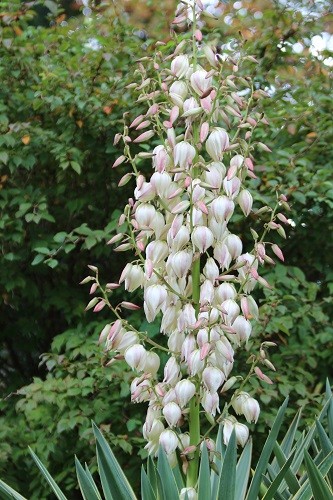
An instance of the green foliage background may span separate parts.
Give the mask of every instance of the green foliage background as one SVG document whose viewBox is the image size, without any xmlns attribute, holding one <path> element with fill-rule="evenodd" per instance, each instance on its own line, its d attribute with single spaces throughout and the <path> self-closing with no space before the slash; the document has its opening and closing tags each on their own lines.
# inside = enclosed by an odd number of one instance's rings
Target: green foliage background
<svg viewBox="0 0 333 500">
<path fill-rule="evenodd" d="M 118 217 L 132 190 L 131 184 L 119 190 L 117 183 L 127 167 L 112 170 L 111 166 L 119 152 L 113 144 L 113 137 L 120 127 L 124 110 L 134 118 L 141 110 L 126 85 L 131 81 L 136 59 L 150 51 L 154 41 L 160 37 L 161 20 L 157 13 L 145 19 L 148 40 L 143 39 L 142 25 L 133 13 L 131 26 L 119 7 L 116 13 L 111 3 L 96 10 L 89 19 L 69 18 L 55 2 L 45 2 L 37 17 L 24 2 L 1 2 L 0 51 L 0 189 L 0 288 L 1 292 L 0 341 L 0 477 L 34 499 L 48 498 L 48 490 L 31 464 L 26 447 L 30 445 L 71 497 L 75 498 L 73 453 L 90 463 L 94 460 L 90 419 L 94 420 L 102 429 L 131 478 L 137 476 L 143 407 L 130 405 L 128 384 L 132 376 L 121 363 L 106 367 L 104 355 L 97 343 L 99 332 L 110 318 L 104 309 L 97 319 L 90 313 L 83 313 L 88 294 L 78 284 L 84 276 L 87 263 L 97 265 L 106 281 L 116 281 L 128 256 L 112 253 L 105 243 L 116 231 Z M 254 348 L 263 338 L 276 341 L 278 345 L 271 358 L 277 369 L 272 387 L 257 385 L 256 389 L 263 411 L 255 436 L 260 439 L 284 396 L 291 393 L 290 414 L 304 404 L 304 425 L 314 416 L 326 376 L 332 379 L 333 353 L 332 302 L 333 280 L 332 257 L 333 206 L 331 98 L 330 69 L 308 51 L 306 39 L 332 28 L 332 15 L 322 6 L 316 18 L 305 16 L 296 8 L 293 15 L 269 0 L 258 2 L 243 2 L 248 9 L 247 16 L 227 5 L 234 24 L 226 25 L 220 21 L 210 26 L 212 42 L 222 46 L 227 40 L 237 44 L 241 30 L 246 50 L 257 58 L 256 80 L 258 87 L 271 92 L 271 98 L 262 102 L 270 126 L 258 129 L 257 138 L 272 148 L 272 153 L 257 153 L 257 178 L 251 186 L 257 200 L 273 204 L 277 187 L 288 196 L 292 208 L 289 216 L 297 225 L 287 229 L 288 237 L 284 243 L 285 264 L 266 269 L 266 278 L 274 287 L 273 291 L 258 292 L 263 321 L 256 331 Z M 301 40 L 305 48 L 302 54 L 294 54 L 292 44 Z M 240 223 L 236 230 L 246 238 L 248 224 Z M 264 15 L 256 20 L 252 14 L 260 8 Z M 133 315 L 133 321 L 140 324 L 141 315 Z M 168 38 L 164 20 L 163 38 Z M 120 300 L 120 292 L 115 292 L 114 300 Z"/>
</svg>

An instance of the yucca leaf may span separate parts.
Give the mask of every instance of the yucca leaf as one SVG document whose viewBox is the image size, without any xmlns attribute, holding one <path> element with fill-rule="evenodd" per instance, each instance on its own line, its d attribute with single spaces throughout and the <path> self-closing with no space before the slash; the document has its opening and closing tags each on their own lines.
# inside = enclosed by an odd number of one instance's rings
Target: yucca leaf
<svg viewBox="0 0 333 500">
<path fill-rule="evenodd" d="M 265 473 L 269 460 L 271 454 L 279 432 L 284 416 L 288 402 L 288 398 L 287 397 L 283 404 L 280 408 L 274 422 L 271 430 L 266 441 L 261 454 L 253 477 L 250 486 L 247 496 L 247 500 L 256 500 L 258 496 L 263 474 Z"/>
<path fill-rule="evenodd" d="M 300 485 L 295 475 L 288 469 L 284 478 L 289 488 L 291 493 L 295 494 L 300 488 Z M 278 443 L 276 442 L 274 449 L 275 456 L 280 467 L 281 468 L 284 466 L 287 461 L 287 459 Z M 294 457 L 295 451 L 295 449 L 291 456 Z"/>
<path fill-rule="evenodd" d="M 231 435 L 229 441 L 226 451 L 219 480 L 219 485 L 216 499 L 221 500 L 235 500 L 235 492 L 236 470 L 237 453 L 236 448 L 236 437 L 235 430 L 233 430 Z"/>
<path fill-rule="evenodd" d="M 105 439 L 96 425 L 93 422 L 93 430 L 96 440 L 97 459 L 102 486 L 105 498 L 105 500 L 136 500 L 136 497 L 127 479 L 113 453 Z"/>
<path fill-rule="evenodd" d="M 299 424 L 301 413 L 300 409 L 295 416 L 290 426 L 289 427 L 287 432 L 281 443 L 281 449 L 285 457 L 289 457 L 290 454 L 294 443 L 295 437 L 296 432 Z"/>
<path fill-rule="evenodd" d="M 235 500 L 242 500 L 245 498 L 247 489 L 249 476 L 251 467 L 252 449 L 252 439 L 250 438 L 246 444 L 240 457 L 237 464 L 236 471 L 236 477 Z"/>
<path fill-rule="evenodd" d="M 322 425 L 319 421 L 316 421 L 316 424 L 318 436 L 320 441 L 321 449 L 325 458 L 333 449 L 333 445 L 331 441 L 325 431 Z M 330 481 L 331 485 L 333 485 L 333 470 L 331 469 L 328 473 L 328 477 Z"/>
<path fill-rule="evenodd" d="M 27 500 L 26 498 L 21 495 L 8 485 L 7 484 L 0 480 L 0 492 L 2 496 L 0 497 L 4 500 Z"/>
<path fill-rule="evenodd" d="M 306 450 L 304 456 L 305 460 L 305 464 L 308 474 L 309 480 L 313 494 L 314 498 L 317 500 L 333 500 L 333 495 L 327 483 L 314 463 L 307 451 Z"/>
<path fill-rule="evenodd" d="M 299 444 L 297 448 L 293 462 L 291 466 L 291 469 L 295 475 L 296 475 L 303 461 L 304 455 L 304 451 L 307 450 L 313 441 L 313 438 L 316 431 L 316 426 L 314 422 L 310 429 L 304 438 Z M 330 401 L 326 401 L 326 402 L 321 411 L 318 417 L 318 421 L 322 421 L 326 415 L 329 407 Z"/>
<path fill-rule="evenodd" d="M 67 500 L 66 496 L 62 492 L 59 487 L 46 468 L 37 456 L 29 446 L 30 455 L 31 454 L 33 459 L 47 481 L 51 487 L 56 496 L 58 500 Z"/>
<path fill-rule="evenodd" d="M 155 465 L 151 457 L 149 456 L 148 455 L 147 466 L 147 475 L 149 482 L 151 485 L 154 492 L 157 491 L 157 473 Z"/>
<path fill-rule="evenodd" d="M 102 499 L 95 484 L 87 474 L 79 461 L 75 455 L 75 462 L 77 477 L 80 489 L 82 493 L 84 500 L 102 500 Z"/>
<path fill-rule="evenodd" d="M 309 481 L 308 477 L 302 485 L 300 489 L 292 498 L 292 500 L 311 500 L 313 497 L 312 491 L 311 489 L 311 485 Z M 333 452 L 331 452 L 322 462 L 318 467 L 319 472 L 323 478 L 324 478 L 332 466 L 333 464 Z"/>
<path fill-rule="evenodd" d="M 182 473 L 178 461 L 178 463 L 172 470 L 177 486 L 177 487 L 179 491 L 183 488 L 185 487 L 184 477 Z"/>
<path fill-rule="evenodd" d="M 154 493 L 152 486 L 149 481 L 148 477 L 145 471 L 143 466 L 142 465 L 141 472 L 141 496 L 142 500 L 156 500 L 156 496 Z"/>
<path fill-rule="evenodd" d="M 210 474 L 210 470 L 208 453 L 207 446 L 203 446 L 202 452 L 201 453 L 201 457 L 199 473 L 198 482 L 198 498 L 205 500 L 211 500 L 211 493 Z"/>
<path fill-rule="evenodd" d="M 333 397 L 331 388 L 328 379 L 326 381 L 326 398 L 329 403 L 328 410 L 327 409 L 328 425 L 328 430 L 331 442 L 333 443 Z"/>
<path fill-rule="evenodd" d="M 293 453 L 284 464 L 279 473 L 278 473 L 273 481 L 269 487 L 266 493 L 263 498 L 263 500 L 272 500 L 277 497 L 276 496 L 277 491 L 286 475 L 289 470 L 291 463 L 293 459 Z"/>
<path fill-rule="evenodd" d="M 216 451 L 213 462 L 212 466 L 211 481 L 211 485 L 212 499 L 216 499 L 217 492 L 219 483 L 219 479 L 221 472 L 225 451 L 225 446 L 223 442 L 223 424 L 219 425 L 218 433 L 216 441 Z"/>
<path fill-rule="evenodd" d="M 158 453 L 157 469 L 161 478 L 163 492 L 166 499 L 178 499 L 179 495 L 179 491 L 176 482 L 175 478 L 169 463 L 165 452 L 161 446 Z"/>
</svg>

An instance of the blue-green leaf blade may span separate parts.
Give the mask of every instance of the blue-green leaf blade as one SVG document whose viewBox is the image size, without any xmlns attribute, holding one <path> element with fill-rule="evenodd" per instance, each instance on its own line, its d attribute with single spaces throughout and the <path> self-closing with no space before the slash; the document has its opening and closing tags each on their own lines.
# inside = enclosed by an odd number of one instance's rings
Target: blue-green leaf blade
<svg viewBox="0 0 333 500">
<path fill-rule="evenodd" d="M 96 440 L 97 459 L 102 486 L 105 498 L 105 500 L 136 500 L 136 497 L 126 477 L 108 444 L 97 426 L 93 422 L 93 430 Z"/>
<path fill-rule="evenodd" d="M 210 473 L 209 458 L 208 453 L 207 446 L 204 445 L 202 449 L 198 481 L 198 495 L 199 499 L 211 500 L 211 494 Z"/>
<path fill-rule="evenodd" d="M 86 471 L 83 468 L 76 456 L 75 458 L 75 462 L 77 477 L 80 489 L 82 493 L 84 500 L 102 500 L 102 499 L 94 482 L 91 481 L 91 477 L 87 475 Z"/>
<path fill-rule="evenodd" d="M 33 459 L 38 467 L 42 473 L 44 477 L 51 487 L 56 496 L 58 500 L 67 500 L 67 499 L 46 468 L 35 453 L 33 451 L 29 446 L 30 455 L 31 454 Z"/>
<path fill-rule="evenodd" d="M 235 498 L 236 469 L 237 456 L 236 437 L 235 431 L 234 429 L 230 437 L 223 463 L 219 481 L 219 486 L 217 496 L 216 498 L 219 500 L 234 500 Z"/>
<path fill-rule="evenodd" d="M 0 479 L 0 492 L 3 496 L 2 495 L 3 500 L 27 500 L 26 498 L 21 495 L 8 485 L 2 481 Z"/>
<path fill-rule="evenodd" d="M 266 441 L 253 476 L 247 496 L 247 500 L 256 500 L 258 496 L 263 474 L 265 473 L 274 445 L 277 439 L 280 428 L 284 417 L 288 402 L 288 397 L 286 399 L 280 408 L 274 422 L 271 430 Z"/>
</svg>

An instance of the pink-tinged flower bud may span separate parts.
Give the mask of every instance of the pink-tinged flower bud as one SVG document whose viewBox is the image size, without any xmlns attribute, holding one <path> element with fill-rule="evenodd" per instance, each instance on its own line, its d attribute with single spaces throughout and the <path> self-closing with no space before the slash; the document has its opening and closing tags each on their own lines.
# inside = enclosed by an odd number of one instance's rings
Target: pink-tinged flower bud
<svg viewBox="0 0 333 500">
<path fill-rule="evenodd" d="M 216 221 L 220 223 L 225 221 L 228 222 L 233 214 L 235 206 L 233 201 L 225 196 L 219 196 L 213 200 L 210 206 L 210 210 Z"/>
<path fill-rule="evenodd" d="M 138 126 L 143 120 L 144 119 L 144 115 L 139 115 L 138 117 L 134 119 L 132 123 L 130 124 L 129 128 L 134 128 Z"/>
<path fill-rule="evenodd" d="M 121 156 L 113 163 L 112 168 L 115 168 L 121 164 L 126 160 L 126 156 L 123 155 Z"/>
<path fill-rule="evenodd" d="M 136 187 L 134 191 L 134 195 L 136 200 L 138 200 L 142 202 L 145 202 L 150 201 L 154 199 L 156 195 L 156 193 L 151 183 L 149 182 L 143 182 L 140 188 Z"/>
<path fill-rule="evenodd" d="M 218 241 L 216 245 L 215 246 L 213 254 L 215 259 L 218 261 L 222 269 L 227 269 L 230 267 L 231 261 L 232 259 L 229 251 L 227 246 L 221 241 Z"/>
<path fill-rule="evenodd" d="M 195 32 L 195 37 L 197 41 L 201 42 L 203 37 L 203 34 L 202 33 L 198 28 Z"/>
<path fill-rule="evenodd" d="M 194 395 L 196 391 L 195 385 L 189 380 L 187 379 L 183 379 L 177 383 L 175 387 L 175 391 L 177 398 L 178 404 L 179 404 L 181 408 L 185 407 L 190 400 L 191 400 Z"/>
<path fill-rule="evenodd" d="M 209 131 L 209 123 L 207 122 L 203 122 L 200 128 L 200 142 L 203 143 L 206 139 L 208 135 Z"/>
<path fill-rule="evenodd" d="M 206 412 L 210 414 L 215 417 L 217 410 L 220 414 L 219 403 L 219 397 L 217 393 L 211 393 L 207 391 L 203 391 L 203 395 L 201 399 L 201 404 Z"/>
<path fill-rule="evenodd" d="M 226 177 L 223 182 L 223 186 L 224 190 L 228 197 L 232 198 L 233 199 L 238 195 L 241 185 L 241 180 L 237 177 L 232 178 L 234 179 L 228 180 Z"/>
<path fill-rule="evenodd" d="M 144 272 L 141 266 L 128 263 L 125 267 L 119 279 L 119 283 L 125 282 L 125 289 L 131 292 L 135 290 L 139 287 L 142 287 L 145 281 Z"/>
<path fill-rule="evenodd" d="M 176 234 L 175 236 L 172 236 L 171 229 L 169 231 L 167 237 L 167 242 L 172 251 L 176 252 L 182 249 L 188 243 L 190 239 L 190 235 L 189 230 L 186 226 L 182 226 Z"/>
<path fill-rule="evenodd" d="M 190 118 L 195 116 L 201 113 L 202 112 L 202 108 L 200 106 L 198 102 L 194 97 L 189 97 L 191 98 L 186 99 L 183 104 L 183 111 L 184 111 L 182 115 L 183 118 Z"/>
<path fill-rule="evenodd" d="M 260 408 L 259 404 L 254 398 L 250 397 L 248 397 L 243 401 L 242 408 L 242 412 L 249 423 L 253 422 L 256 423 L 259 417 L 260 413 Z"/>
<path fill-rule="evenodd" d="M 256 303 L 252 296 L 241 297 L 241 306 L 243 314 L 247 320 L 253 318 L 258 319 L 259 315 L 258 305 Z"/>
<path fill-rule="evenodd" d="M 206 91 L 210 89 L 212 85 L 212 78 L 210 77 L 206 78 L 208 73 L 204 70 L 197 70 L 192 74 L 190 79 L 191 85 L 194 90 L 197 94 L 201 96 L 206 93 Z"/>
<path fill-rule="evenodd" d="M 135 344 L 127 349 L 124 356 L 127 363 L 133 370 L 135 369 L 138 371 L 142 371 L 144 370 L 144 366 L 147 358 L 147 352 L 142 345 L 138 344 Z"/>
<path fill-rule="evenodd" d="M 176 57 L 175 58 L 171 64 L 171 70 L 173 74 L 179 78 L 181 78 L 185 76 L 188 71 L 190 66 L 188 58 L 186 55 L 180 55 Z"/>
<path fill-rule="evenodd" d="M 208 342 L 209 339 L 208 330 L 204 328 L 199 330 L 196 338 L 197 344 L 201 347 Z"/>
<path fill-rule="evenodd" d="M 159 111 L 159 107 L 156 103 L 151 106 L 150 107 L 148 110 L 146 114 L 146 116 L 151 116 L 155 115 Z"/>
<path fill-rule="evenodd" d="M 150 226 L 154 219 L 156 215 L 156 210 L 154 206 L 146 203 L 141 203 L 136 209 L 135 214 L 135 218 L 139 226 L 139 228 L 145 228 L 150 227 Z"/>
<path fill-rule="evenodd" d="M 224 420 L 223 424 L 223 440 L 226 447 L 228 444 L 233 430 L 235 430 L 236 440 L 237 444 L 239 444 L 244 447 L 249 437 L 249 430 L 246 425 L 239 423 L 235 418 L 230 416 Z"/>
<path fill-rule="evenodd" d="M 111 324 L 107 324 L 102 330 L 99 337 L 99 344 L 102 344 L 100 343 L 105 342 L 109 334 L 112 327 Z"/>
<path fill-rule="evenodd" d="M 244 162 L 244 157 L 241 155 L 235 155 L 230 161 L 230 165 L 231 167 L 235 167 L 238 171 L 240 169 Z"/>
<path fill-rule="evenodd" d="M 170 123 L 173 124 L 175 122 L 179 115 L 179 108 L 178 106 L 174 106 L 171 111 L 170 114 Z"/>
<path fill-rule="evenodd" d="M 216 360 L 218 364 L 218 365 L 222 370 L 222 365 L 226 362 L 233 363 L 234 359 L 234 351 L 231 346 L 230 342 L 225 338 L 227 337 L 221 337 L 221 339 L 216 342 L 216 350 L 215 352 L 216 356 Z"/>
<path fill-rule="evenodd" d="M 207 45 L 206 44 L 203 48 L 203 51 L 208 61 L 213 67 L 217 67 L 217 61 L 215 52 L 212 49 L 212 48 Z"/>
<path fill-rule="evenodd" d="M 200 287 L 200 305 L 204 305 L 208 303 L 210 304 L 213 302 L 214 296 L 214 287 L 211 281 L 206 279 Z"/>
<path fill-rule="evenodd" d="M 164 406 L 171 402 L 175 402 L 177 401 L 177 397 L 174 388 L 172 388 L 168 390 L 163 397 L 162 401 L 162 405 Z"/>
<path fill-rule="evenodd" d="M 171 212 L 173 214 L 181 214 L 185 212 L 189 207 L 190 205 L 190 201 L 186 200 L 179 202 L 178 204 L 174 206 Z"/>
<path fill-rule="evenodd" d="M 183 104 L 183 103 L 186 98 L 188 94 L 188 89 L 186 83 L 183 81 L 176 81 L 170 86 L 169 93 L 170 98 L 174 104 L 182 108 Z"/>
<path fill-rule="evenodd" d="M 220 386 L 221 386 L 225 379 L 225 377 L 222 371 L 216 367 L 208 366 L 203 370 L 202 375 L 202 380 L 207 390 L 211 393 L 216 393 Z"/>
<path fill-rule="evenodd" d="M 138 143 L 146 141 L 153 137 L 155 134 L 155 133 L 152 129 L 141 134 L 132 142 L 137 143 Z"/>
<path fill-rule="evenodd" d="M 151 177 L 150 182 L 154 189 L 157 194 L 162 198 L 167 198 L 171 184 L 172 180 L 169 174 L 165 172 L 161 172 L 157 171 Z"/>
<path fill-rule="evenodd" d="M 198 249 L 200 253 L 205 253 L 208 248 L 213 245 L 214 239 L 214 237 L 212 231 L 208 228 L 204 226 L 198 226 L 196 227 L 195 227 L 192 233 L 191 238 L 193 245 Z"/>
<path fill-rule="evenodd" d="M 237 199 L 239 205 L 245 216 L 249 215 L 251 211 L 253 203 L 253 198 L 251 194 L 248 190 L 242 190 L 239 195 Z"/>
<path fill-rule="evenodd" d="M 233 387 L 237 381 L 238 380 L 237 377 L 234 376 L 227 380 L 227 381 L 223 386 L 220 392 L 223 393 L 227 391 Z"/>
<path fill-rule="evenodd" d="M 192 201 L 193 203 L 197 203 L 199 200 L 203 200 L 205 196 L 206 192 L 207 191 L 198 184 L 197 184 L 193 187 L 192 191 Z M 193 182 L 192 185 L 193 186 Z"/>
<path fill-rule="evenodd" d="M 144 364 L 144 372 L 149 374 L 156 375 L 160 365 L 160 359 L 157 353 L 153 352 L 154 351 L 151 351 L 147 352 L 146 360 Z"/>
<path fill-rule="evenodd" d="M 194 376 L 201 372 L 204 368 L 205 364 L 202 358 L 201 357 L 201 352 L 199 349 L 195 349 L 197 350 L 192 351 L 188 358 L 187 363 L 188 363 L 189 373 L 192 376 Z"/>
<path fill-rule="evenodd" d="M 222 283 L 222 284 L 218 286 L 215 290 L 215 301 L 220 304 L 228 299 L 234 299 L 237 295 L 235 288 L 232 284 L 228 283 Z"/>
<path fill-rule="evenodd" d="M 180 353 L 184 342 L 185 340 L 185 333 L 183 332 L 174 331 L 169 337 L 168 342 L 168 347 L 171 352 L 176 353 Z"/>
<path fill-rule="evenodd" d="M 223 155 L 223 153 L 229 146 L 229 138 L 227 132 L 223 129 L 218 127 L 213 129 L 206 142 L 206 149 L 211 158 L 216 161 L 220 161 Z"/>
<path fill-rule="evenodd" d="M 238 342 L 240 342 L 247 341 L 251 335 L 252 329 L 251 323 L 242 316 L 238 316 L 232 324 L 232 328 L 235 330 Z"/>
<path fill-rule="evenodd" d="M 165 418 L 167 422 L 170 427 L 175 427 L 180 419 L 182 414 L 180 407 L 174 402 L 168 402 L 164 407 L 162 411 L 163 415 Z"/>
<path fill-rule="evenodd" d="M 168 244 L 164 241 L 158 240 L 154 240 L 156 241 L 152 241 L 147 245 L 146 250 L 146 258 L 148 259 L 156 265 L 160 263 L 165 260 L 169 253 Z"/>
<path fill-rule="evenodd" d="M 220 273 L 219 274 L 219 269 L 215 261 L 211 256 L 207 260 L 203 270 L 203 272 L 207 279 L 208 279 L 214 284 L 218 277 Z"/>
<path fill-rule="evenodd" d="M 182 141 L 174 146 L 174 160 L 175 166 L 179 165 L 181 168 L 185 169 L 189 167 L 189 165 L 191 165 L 196 153 L 195 149 L 192 145 L 185 141 Z"/>
<path fill-rule="evenodd" d="M 230 234 L 225 238 L 224 243 L 227 247 L 232 259 L 236 259 L 237 258 L 241 255 L 242 251 L 242 242 L 240 238 L 236 235 L 232 234 Z"/>
<path fill-rule="evenodd" d="M 160 311 L 162 307 L 165 303 L 167 299 L 167 292 L 165 288 L 161 285 L 152 285 L 146 288 L 144 294 L 144 309 L 146 317 L 148 322 L 152 322 Z"/>
<path fill-rule="evenodd" d="M 272 248 L 272 250 L 277 257 L 282 261 L 284 261 L 284 256 L 281 250 L 278 245 L 274 244 L 273 244 L 271 248 Z"/>
<path fill-rule="evenodd" d="M 230 326 L 233 323 L 240 312 L 240 309 L 238 305 L 235 301 L 231 299 L 226 299 L 228 300 L 223 301 L 221 305 L 221 307 L 225 312 L 226 313 L 222 313 L 223 318 L 225 323 Z"/>
<path fill-rule="evenodd" d="M 191 335 L 187 335 L 183 343 L 181 350 L 181 359 L 186 361 L 187 362 L 191 353 L 196 349 L 196 343 L 195 338 L 193 334 L 189 334 Z"/>
<path fill-rule="evenodd" d="M 148 120 L 145 120 L 136 127 L 136 130 L 141 130 L 150 126 L 151 124 L 152 123 Z"/>
<path fill-rule="evenodd" d="M 256 367 L 255 370 L 255 372 L 259 379 L 269 384 L 273 384 L 272 380 L 261 371 L 259 367 Z"/>
<path fill-rule="evenodd" d="M 151 385 L 150 381 L 146 379 L 142 379 L 142 377 L 139 377 L 134 379 L 131 384 L 131 401 L 134 403 L 139 403 L 144 402 L 149 400 L 151 392 Z"/>
<path fill-rule="evenodd" d="M 221 189 L 222 184 L 225 176 L 226 170 L 225 166 L 220 162 L 214 162 L 210 164 L 209 164 L 204 174 L 205 182 L 210 186 L 215 189 Z"/>
<path fill-rule="evenodd" d="M 176 136 L 174 128 L 171 128 L 167 129 L 167 137 L 168 143 L 172 149 L 173 148 L 174 148 L 176 144 Z"/>
<path fill-rule="evenodd" d="M 163 382 L 172 386 L 176 384 L 179 378 L 180 372 L 180 368 L 174 356 L 171 356 L 167 362 L 164 368 L 164 377 Z"/>
<path fill-rule="evenodd" d="M 176 450 L 178 445 L 178 441 L 177 434 L 173 431 L 169 429 L 166 429 L 160 434 L 159 441 L 160 444 L 166 453 L 168 455 L 172 453 Z"/>
<path fill-rule="evenodd" d="M 98 302 L 95 306 L 93 310 L 93 312 L 97 313 L 98 312 L 99 312 L 105 307 L 106 303 L 104 300 L 102 300 Z"/>
<path fill-rule="evenodd" d="M 188 251 L 183 250 L 170 255 L 169 256 L 167 261 L 166 268 L 169 275 L 171 269 L 179 279 L 186 276 L 191 267 L 192 263 L 193 254 Z"/>
<path fill-rule="evenodd" d="M 159 145 L 154 148 L 153 153 L 153 166 L 157 172 L 164 172 L 169 166 L 171 162 L 170 156 L 168 154 L 166 149 L 163 145 Z"/>
<path fill-rule="evenodd" d="M 114 342 L 114 346 L 113 344 L 112 349 L 116 349 L 121 354 L 123 354 L 126 350 L 128 348 L 139 342 L 139 338 L 137 333 L 135 332 L 129 331 L 118 335 L 115 339 Z"/>
<path fill-rule="evenodd" d="M 179 315 L 177 324 L 179 331 L 184 331 L 188 329 L 192 329 L 196 323 L 196 319 L 195 310 L 191 303 L 190 305 L 188 302 L 183 308 Z"/>
</svg>

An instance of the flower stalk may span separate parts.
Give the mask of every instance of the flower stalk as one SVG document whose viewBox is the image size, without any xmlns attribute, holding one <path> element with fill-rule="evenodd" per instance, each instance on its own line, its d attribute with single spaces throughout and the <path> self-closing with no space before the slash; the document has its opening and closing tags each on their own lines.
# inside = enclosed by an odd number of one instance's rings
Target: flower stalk
<svg viewBox="0 0 333 500">
<path fill-rule="evenodd" d="M 218 423 L 224 423 L 224 441 L 227 445 L 234 428 L 238 444 L 244 446 L 249 434 L 247 425 L 238 421 L 241 417 L 248 423 L 258 421 L 260 410 L 258 402 L 249 394 L 251 378 L 255 376 L 267 384 L 272 382 L 261 369 L 275 369 L 267 357 L 267 344 L 262 344 L 257 355 L 251 354 L 249 372 L 244 375 L 232 375 L 235 356 L 240 349 L 248 349 L 254 323 L 259 319 L 259 307 L 251 294 L 256 285 L 271 287 L 260 274 L 260 266 L 274 264 L 274 257 L 284 260 L 282 252 L 276 244 L 265 240 L 271 230 L 285 236 L 282 225 L 289 221 L 279 210 L 288 208 L 287 199 L 279 194 L 276 208 L 252 206 L 257 203 L 251 192 L 251 180 L 255 177 L 255 151 L 259 148 L 269 151 L 268 147 L 254 140 L 254 132 L 262 123 L 267 124 L 260 109 L 260 99 L 265 93 L 255 88 L 250 76 L 240 76 L 239 69 L 243 63 L 254 60 L 240 52 L 217 54 L 216 49 L 204 41 L 200 28 L 206 15 L 212 13 L 203 0 L 184 0 L 178 7 L 174 22 L 192 28 L 192 39 L 184 38 L 167 57 L 159 50 L 152 59 L 140 61 L 136 72 L 140 82 L 135 85 L 139 103 L 146 102 L 148 110 L 124 124 L 123 133 L 116 134 L 115 145 L 123 141 L 123 150 L 113 168 L 133 167 L 121 179 L 120 186 L 135 178 L 136 187 L 118 223 L 127 229 L 110 239 L 110 244 L 116 244 L 115 252 L 133 250 L 137 259 L 126 265 L 117 283 L 101 287 L 97 268 L 90 266 L 93 275 L 84 279 L 83 284 L 92 281 L 91 294 L 102 290 L 102 296 L 93 298 L 87 306 L 97 313 L 107 305 L 116 319 L 104 328 L 100 337 L 112 359 L 124 359 L 136 374 L 131 385 L 132 402 L 145 402 L 148 406 L 143 432 L 149 454 L 156 456 L 159 446 L 163 448 L 172 467 L 177 461 L 177 453 L 182 457 L 187 487 L 196 489 L 201 448 L 209 437 L 210 452 L 215 446 L 210 434 Z M 158 342 L 132 327 L 122 316 L 122 309 L 136 310 L 140 306 L 126 300 L 114 307 L 109 297 L 113 290 L 123 283 L 128 293 L 143 289 L 143 309 L 147 322 L 158 322 L 161 334 Z M 253 247 L 246 250 L 236 220 L 245 217 L 253 238 Z M 261 238 L 251 225 L 255 215 L 258 220 L 262 216 L 264 228 Z M 162 367 L 158 351 L 169 353 L 167 363 Z M 220 403 L 232 391 L 228 402 L 223 401 L 223 409 L 221 414 Z M 220 2 L 214 2 L 214 15 Z"/>
</svg>

